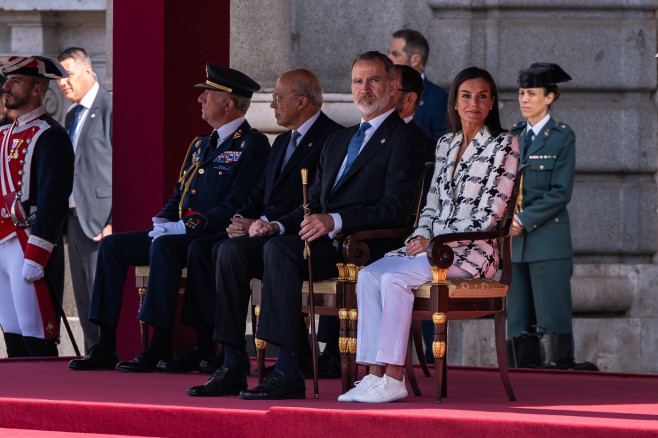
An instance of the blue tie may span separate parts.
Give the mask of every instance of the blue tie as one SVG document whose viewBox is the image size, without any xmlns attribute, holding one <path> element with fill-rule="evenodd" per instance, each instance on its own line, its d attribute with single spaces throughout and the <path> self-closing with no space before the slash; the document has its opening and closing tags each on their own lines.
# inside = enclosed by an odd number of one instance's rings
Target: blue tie
<svg viewBox="0 0 658 438">
<path fill-rule="evenodd" d="M 69 126 L 67 131 L 69 135 L 70 138 L 73 139 L 75 134 L 78 123 L 79 122 L 80 114 L 84 108 L 81 104 L 77 104 L 74 108 L 73 110 L 73 114 L 70 125 Z"/>
<path fill-rule="evenodd" d="M 365 131 L 372 126 L 367 122 L 363 122 L 357 131 L 351 139 L 349 144 L 347 153 L 347 157 L 344 170 L 340 177 L 336 182 L 336 186 L 340 180 L 348 171 L 350 167 L 355 160 L 360 150 L 365 137 Z"/>
<path fill-rule="evenodd" d="M 292 132 L 291 130 L 291 136 L 284 158 L 282 166 L 282 170 L 283 169 L 294 152 L 297 146 L 297 140 L 301 134 L 297 131 L 293 130 Z"/>
</svg>

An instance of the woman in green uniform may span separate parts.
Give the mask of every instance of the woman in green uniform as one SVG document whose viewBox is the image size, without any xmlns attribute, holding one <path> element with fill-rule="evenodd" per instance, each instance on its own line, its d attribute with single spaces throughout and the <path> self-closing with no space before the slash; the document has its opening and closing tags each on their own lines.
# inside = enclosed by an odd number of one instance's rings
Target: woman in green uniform
<svg viewBox="0 0 658 438">
<path fill-rule="evenodd" d="M 569 126 L 552 118 L 549 112 L 551 104 L 559 98 L 560 92 L 557 83 L 568 81 L 572 78 L 556 64 L 536 63 L 519 72 L 519 104 L 524 120 L 512 126 L 510 130 L 518 139 L 521 146 L 521 163 L 531 165 L 524 172 L 521 191 L 512 228 L 512 282 L 508 296 L 508 338 L 517 342 L 516 348 L 511 346 L 512 353 L 518 353 L 518 342 L 522 333 L 533 333 L 524 339 L 539 343 L 539 363 L 529 364 L 544 367 L 570 368 L 573 363 L 572 308 L 570 281 L 573 269 L 573 253 L 567 205 L 571 198 L 574 179 L 575 157 L 575 135 Z M 512 365 L 524 365 L 512 359 Z"/>
</svg>

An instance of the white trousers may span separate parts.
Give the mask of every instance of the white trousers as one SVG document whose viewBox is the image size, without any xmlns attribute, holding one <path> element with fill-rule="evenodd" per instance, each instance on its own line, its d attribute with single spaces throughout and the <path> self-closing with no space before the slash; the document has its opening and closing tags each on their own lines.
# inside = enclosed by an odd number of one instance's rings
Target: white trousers
<svg viewBox="0 0 658 438">
<path fill-rule="evenodd" d="M 43 324 L 34 284 L 23 279 L 22 272 L 24 261 L 24 254 L 18 238 L 14 237 L 0 245 L 0 324 L 4 333 L 13 333 L 31 337 L 44 338 Z"/>
<path fill-rule="evenodd" d="M 387 365 L 385 364 L 404 365 L 410 329 L 414 298 L 412 290 L 433 279 L 428 258 L 424 254 L 413 258 L 396 256 L 383 258 L 365 267 L 359 272 L 357 284 L 357 293 L 358 313 L 356 361 L 362 364 Z M 447 278 L 472 277 L 469 273 L 455 266 L 451 266 L 447 274 Z"/>
</svg>

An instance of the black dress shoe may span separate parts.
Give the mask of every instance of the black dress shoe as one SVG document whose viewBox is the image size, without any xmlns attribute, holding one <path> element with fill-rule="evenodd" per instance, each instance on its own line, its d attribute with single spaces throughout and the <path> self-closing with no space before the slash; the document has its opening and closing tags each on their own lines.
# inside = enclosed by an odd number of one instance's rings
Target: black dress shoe
<svg viewBox="0 0 658 438">
<path fill-rule="evenodd" d="M 208 381 L 203 385 L 196 386 L 192 387 L 187 390 L 187 395 L 202 397 L 213 397 L 233 395 L 237 395 L 247 388 L 246 373 L 233 371 L 225 367 L 220 367 Z"/>
<path fill-rule="evenodd" d="M 179 359 L 165 360 L 160 360 L 156 366 L 157 371 L 181 373 L 185 373 L 199 370 L 199 366 L 202 361 L 206 360 L 210 355 L 202 353 L 201 348 L 195 345 L 188 348 Z"/>
<path fill-rule="evenodd" d="M 164 354 L 149 347 L 148 347 L 140 353 L 136 358 L 128 362 L 120 362 L 116 365 L 116 369 L 125 372 L 151 372 L 155 370 L 158 362 L 162 360 L 171 360 L 174 358 L 171 352 Z"/>
<path fill-rule="evenodd" d="M 74 359 L 69 362 L 69 368 L 75 370 L 95 370 L 99 369 L 104 370 L 109 370 L 114 369 L 118 362 L 119 362 L 116 350 L 112 350 L 100 344 L 96 344 L 90 348 L 90 352 L 81 359 Z"/>
<path fill-rule="evenodd" d="M 301 372 L 295 377 L 288 377 L 275 368 L 265 379 L 262 384 L 253 389 L 247 389 L 239 393 L 240 398 L 250 400 L 271 400 L 294 399 L 304 399 L 306 391 L 304 378 Z"/>
<path fill-rule="evenodd" d="M 337 378 L 341 377 L 341 364 L 340 353 L 323 351 L 318 360 L 318 377 L 324 379 Z M 311 369 L 311 378 L 312 376 L 312 367 Z"/>
</svg>

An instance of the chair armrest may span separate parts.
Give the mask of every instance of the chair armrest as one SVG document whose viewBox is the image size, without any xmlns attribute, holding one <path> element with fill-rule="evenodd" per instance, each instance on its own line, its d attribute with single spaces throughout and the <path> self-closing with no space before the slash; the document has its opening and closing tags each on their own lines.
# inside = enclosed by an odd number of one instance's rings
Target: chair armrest
<svg viewBox="0 0 658 438">
<path fill-rule="evenodd" d="M 411 226 L 396 228 L 384 229 L 358 230 L 344 234 L 338 234 L 334 239 L 334 247 L 336 248 L 339 260 L 347 263 L 351 263 L 362 266 L 370 262 L 372 251 L 369 242 L 379 240 L 393 240 L 389 246 L 388 250 L 393 250 L 401 245 L 398 241 L 402 242 L 412 233 L 414 228 Z"/>
<path fill-rule="evenodd" d="M 509 232 L 509 229 L 493 229 L 495 230 L 482 231 L 460 232 L 444 234 L 439 235 L 432 238 L 426 252 L 430 264 L 441 269 L 446 269 L 450 267 L 454 260 L 454 254 L 452 248 L 446 244 L 450 242 L 461 241 L 488 240 L 502 238 L 506 237 Z"/>
</svg>

